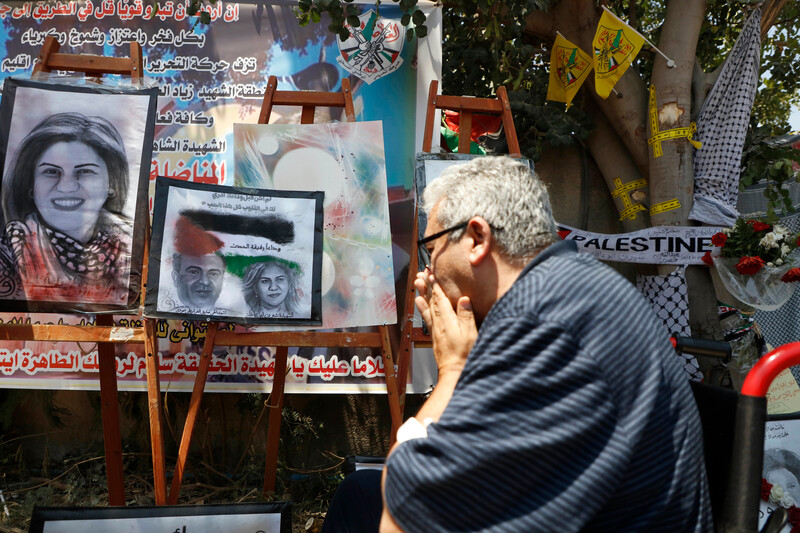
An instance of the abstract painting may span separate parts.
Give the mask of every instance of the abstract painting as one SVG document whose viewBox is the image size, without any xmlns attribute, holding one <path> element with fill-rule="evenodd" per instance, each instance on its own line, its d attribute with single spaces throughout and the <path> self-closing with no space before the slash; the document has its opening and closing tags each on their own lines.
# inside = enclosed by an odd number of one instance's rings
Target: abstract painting
<svg viewBox="0 0 800 533">
<path fill-rule="evenodd" d="M 362 122 L 298 125 L 280 124 L 234 124 L 235 186 L 289 190 L 324 191 L 324 229 L 322 263 L 322 328 L 339 328 L 391 324 L 397 321 L 383 138 L 382 122 Z"/>
</svg>

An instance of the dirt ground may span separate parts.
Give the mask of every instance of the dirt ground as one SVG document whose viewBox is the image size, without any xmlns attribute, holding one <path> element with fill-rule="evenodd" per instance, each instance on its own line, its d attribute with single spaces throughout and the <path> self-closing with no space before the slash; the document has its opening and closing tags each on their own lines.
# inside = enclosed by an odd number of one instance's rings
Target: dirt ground
<svg viewBox="0 0 800 533">
<path fill-rule="evenodd" d="M 337 461 L 342 462 L 343 458 L 331 457 L 332 466 L 328 470 L 309 473 L 290 472 L 285 466 L 279 469 L 278 479 L 279 493 L 266 498 L 262 496 L 263 470 L 248 466 L 235 480 L 202 464 L 188 471 L 181 492 L 180 505 L 194 505 L 228 503 L 254 503 L 268 501 L 292 501 L 292 533 L 315 533 L 319 531 L 330 499 L 338 483 L 343 477 Z M 0 461 L 0 488 L 5 502 L 0 502 L 0 533 L 27 533 L 34 506 L 83 507 L 103 507 L 108 505 L 104 460 L 102 456 L 88 455 L 63 460 L 63 470 L 55 472 L 52 465 L 40 472 L 17 468 L 7 460 Z M 151 459 L 149 454 L 125 453 L 124 458 L 125 468 L 126 506 L 155 506 Z M 3 459 L 14 459 L 12 454 Z"/>
</svg>

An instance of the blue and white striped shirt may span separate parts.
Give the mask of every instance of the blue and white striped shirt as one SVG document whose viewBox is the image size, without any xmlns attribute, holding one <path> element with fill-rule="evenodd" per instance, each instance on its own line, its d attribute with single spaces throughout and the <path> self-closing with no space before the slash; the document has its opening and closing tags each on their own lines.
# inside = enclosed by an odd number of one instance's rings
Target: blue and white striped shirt
<svg viewBox="0 0 800 533">
<path fill-rule="evenodd" d="M 530 532 L 615 531 L 711 532 L 711 514 L 703 455 L 701 426 L 689 384 L 668 341 L 668 333 L 632 284 L 588 254 L 578 254 L 574 242 L 559 242 L 547 248 L 528 265 L 509 291 L 491 307 L 450 401 L 439 421 L 428 428 L 428 437 L 399 444 L 387 461 L 385 500 L 393 517 L 406 532 L 464 531 Z"/>
</svg>

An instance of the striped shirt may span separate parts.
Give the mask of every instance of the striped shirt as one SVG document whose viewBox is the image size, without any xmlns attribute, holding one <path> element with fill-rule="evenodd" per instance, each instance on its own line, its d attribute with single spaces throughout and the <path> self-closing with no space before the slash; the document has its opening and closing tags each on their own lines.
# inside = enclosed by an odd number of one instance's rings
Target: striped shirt
<svg viewBox="0 0 800 533">
<path fill-rule="evenodd" d="M 578 254 L 574 242 L 559 242 L 547 248 L 526 267 L 509 291 L 495 303 L 485 320 L 450 401 L 438 422 L 428 426 L 428 437 L 400 444 L 388 459 L 384 498 L 394 519 L 407 532 L 463 531 L 531 532 L 608 531 L 708 532 L 712 527 L 699 418 L 689 384 L 668 341 L 668 334 L 645 300 L 625 278 L 587 254 Z"/>
</svg>

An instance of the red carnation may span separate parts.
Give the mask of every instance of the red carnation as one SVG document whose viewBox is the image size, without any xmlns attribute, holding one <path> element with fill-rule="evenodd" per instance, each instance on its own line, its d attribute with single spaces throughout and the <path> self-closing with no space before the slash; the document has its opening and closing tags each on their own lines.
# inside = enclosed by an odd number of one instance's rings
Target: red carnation
<svg viewBox="0 0 800 533">
<path fill-rule="evenodd" d="M 787 283 L 800 281 L 800 268 L 796 267 L 786 272 L 780 280 Z"/>
<path fill-rule="evenodd" d="M 707 251 L 702 257 L 702 261 L 707 264 L 711 266 L 713 266 L 713 259 L 712 259 L 710 251 Z"/>
<path fill-rule="evenodd" d="M 793 505 L 787 510 L 789 517 L 789 523 L 793 526 L 790 533 L 797 533 L 798 530 L 800 530 L 800 513 L 800 509 Z"/>
<path fill-rule="evenodd" d="M 718 232 L 711 237 L 711 241 L 714 246 L 719 247 L 723 247 L 729 237 L 725 233 Z"/>
<path fill-rule="evenodd" d="M 771 229 L 771 225 L 755 220 L 749 220 L 746 222 L 752 226 L 754 231 L 757 232 L 763 231 Z"/>
<path fill-rule="evenodd" d="M 755 275 L 764 265 L 764 260 L 757 256 L 751 256 L 749 257 L 742 257 L 735 266 L 738 272 L 743 275 Z"/>
<path fill-rule="evenodd" d="M 769 501 L 769 498 L 773 485 L 766 481 L 766 479 L 762 478 L 761 483 L 761 499 L 765 501 Z"/>
</svg>

